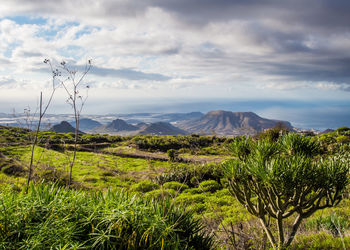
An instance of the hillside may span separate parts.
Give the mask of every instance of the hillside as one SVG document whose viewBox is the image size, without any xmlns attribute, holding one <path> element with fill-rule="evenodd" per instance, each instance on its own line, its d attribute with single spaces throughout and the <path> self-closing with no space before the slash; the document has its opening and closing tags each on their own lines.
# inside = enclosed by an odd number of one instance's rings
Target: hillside
<svg viewBox="0 0 350 250">
<path fill-rule="evenodd" d="M 272 120 L 263 118 L 259 116 L 252 112 L 234 112 L 218 110 L 219 111 L 211 111 L 206 114 L 202 117 L 194 121 L 179 123 L 178 126 L 183 129 L 192 133 L 212 134 L 225 135 L 242 135 L 246 134 L 251 135 L 264 130 L 275 126 L 279 123 L 283 123 L 287 128 L 292 129 L 292 125 L 288 122 L 284 121 Z"/>
<path fill-rule="evenodd" d="M 196 135 L 178 136 L 139 135 L 132 137 L 87 134 L 79 136 L 77 153 L 72 175 L 73 181 L 71 188 L 65 188 L 68 178 L 67 169 L 68 163 L 67 156 L 72 153 L 74 138 L 68 134 L 59 134 L 45 131 L 39 132 L 39 143 L 34 152 L 34 162 L 39 162 L 34 169 L 35 186 L 27 192 L 19 192 L 27 183 L 27 171 L 31 155 L 30 131 L 22 128 L 0 126 L 0 195 L 7 213 L 0 213 L 0 224 L 10 221 L 0 240 L 5 249 L 18 249 L 23 243 L 23 248 L 30 246 L 44 249 L 48 245 L 57 248 L 56 234 L 60 241 L 78 245 L 77 240 L 82 239 L 80 245 L 90 249 L 93 241 L 100 242 L 101 237 L 95 233 L 97 222 L 101 231 L 107 235 L 111 227 L 120 221 L 118 215 L 129 216 L 124 228 L 129 229 L 128 221 L 135 222 L 131 235 L 125 230 L 126 239 L 135 238 L 137 225 L 142 224 L 140 237 L 145 234 L 143 228 L 151 223 L 151 228 L 147 233 L 162 226 L 171 214 L 164 210 L 166 204 L 171 204 L 170 208 L 187 208 L 198 218 L 205 216 L 216 218 L 215 225 L 219 226 L 225 221 L 233 221 L 232 227 L 247 233 L 246 239 L 236 238 L 241 241 L 248 239 L 250 248 L 257 249 L 270 248 L 266 238 L 261 237 L 264 231 L 261 227 L 251 229 L 251 225 L 260 225 L 235 198 L 227 187 L 222 163 L 238 159 L 238 153 L 226 146 L 238 140 L 216 136 L 200 136 Z M 348 188 L 342 202 L 335 208 L 328 208 L 307 218 L 297 234 L 295 242 L 291 249 L 344 249 L 349 249 L 350 244 L 349 207 Z M 337 155 L 346 168 L 349 164 L 349 148 L 350 136 L 348 128 L 342 128 L 330 133 L 311 137 L 304 136 L 300 137 L 312 143 L 317 142 L 324 143 L 324 150 L 320 153 L 322 157 Z M 237 249 L 227 244 L 233 234 L 223 234 L 217 241 L 218 247 L 210 249 Z M 334 219 L 341 221 L 344 238 L 333 236 L 333 225 L 328 223 Z M 166 217 L 159 217 L 159 224 L 154 226 L 155 217 L 151 217 L 158 211 L 159 215 L 170 214 Z M 168 247 L 171 238 L 164 238 L 164 249 L 174 249 L 177 245 Z M 9 232 L 18 232 L 26 237 L 13 236 L 12 241 L 8 240 Z M 212 225 L 203 220 L 203 229 L 207 231 L 212 230 Z M 125 194 L 132 199 L 118 199 L 118 190 Z M 172 148 L 177 154 L 177 158 L 171 160 L 169 153 Z M 114 237 L 105 237 L 104 241 L 114 244 Z M 54 186 L 41 186 L 37 183 L 46 183 L 55 182 Z M 154 205 L 161 201 L 159 209 L 154 210 Z M 82 226 L 87 233 L 81 237 Z M 154 128 L 154 124 L 140 124 Z M 264 139 L 251 140 L 255 144 Z M 194 249 L 205 249 L 202 244 Z M 319 227 L 325 228 L 321 235 Z M 165 198 L 170 198 L 170 203 L 166 203 Z M 185 225 L 189 222 L 185 222 L 175 225 Z M 319 159 L 320 155 L 316 155 L 315 161 Z M 137 220 L 146 217 L 146 221 Z M 154 249 L 146 246 L 142 249 Z M 106 220 L 109 215 L 113 220 Z M 111 223 L 102 228 L 106 222 Z M 116 191 L 104 192 L 111 189 Z M 49 238 L 47 232 L 52 233 Z M 145 211 L 138 210 L 144 207 Z M 155 231 L 157 236 L 160 231 Z M 186 218 L 181 214 L 180 218 Z M 161 232 L 165 231 L 163 226 Z"/>
<path fill-rule="evenodd" d="M 116 133 L 114 132 L 129 131 L 135 131 L 139 130 L 139 128 L 130 124 L 126 123 L 124 120 L 120 119 L 115 119 L 110 123 L 106 125 L 97 128 L 97 131 L 102 132 L 111 132 Z"/>
<path fill-rule="evenodd" d="M 79 122 L 79 129 L 83 131 L 87 131 L 92 130 L 102 125 L 101 123 L 92 119 L 88 118 L 81 118 Z M 69 123 L 73 126 L 75 126 L 75 123 L 73 122 Z"/>
<path fill-rule="evenodd" d="M 163 122 L 157 122 L 155 123 L 149 124 L 149 125 L 139 132 L 139 134 L 143 134 L 162 135 L 183 135 L 187 134 L 187 132 L 174 126 L 169 123 Z"/>
<path fill-rule="evenodd" d="M 129 124 L 121 119 L 117 119 L 106 125 L 101 126 L 95 129 L 96 132 L 102 133 L 106 133 L 124 135 L 148 134 L 157 135 L 183 135 L 187 134 L 187 132 L 172 125 L 170 123 L 164 122 L 146 123 L 142 122 L 135 125 Z"/>
<path fill-rule="evenodd" d="M 69 123 L 67 121 L 63 121 L 59 124 L 57 124 L 53 126 L 48 130 L 51 132 L 68 133 L 73 133 L 75 132 L 75 128 Z M 79 130 L 78 133 L 84 134 L 85 133 Z"/>
</svg>

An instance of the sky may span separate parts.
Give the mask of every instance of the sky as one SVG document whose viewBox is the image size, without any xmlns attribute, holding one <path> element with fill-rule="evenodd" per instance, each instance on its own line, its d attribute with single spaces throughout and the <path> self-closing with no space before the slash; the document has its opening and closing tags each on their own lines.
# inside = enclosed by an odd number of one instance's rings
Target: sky
<svg viewBox="0 0 350 250">
<path fill-rule="evenodd" d="M 217 109 L 236 111 L 252 111 L 269 118 L 288 120 L 300 127 L 331 128 L 350 125 L 350 1 L 344 0 L 199 0 L 54 0 L 0 0 L 0 112 L 9 113 L 14 109 L 18 112 L 29 106 L 33 111 L 37 105 L 40 91 L 44 92 L 44 101 L 48 99 L 51 89 L 51 68 L 42 61 L 49 58 L 54 68 L 60 68 L 60 62 L 65 61 L 70 69 L 82 72 L 88 60 L 92 59 L 92 68 L 84 79 L 80 94 L 88 97 L 83 112 L 97 114 L 143 112 L 170 112 L 207 111 Z M 71 108 L 66 102 L 67 96 L 63 88 L 58 88 L 48 113 L 69 113 Z M 85 92 L 84 86 L 89 86 L 89 94 Z"/>
</svg>

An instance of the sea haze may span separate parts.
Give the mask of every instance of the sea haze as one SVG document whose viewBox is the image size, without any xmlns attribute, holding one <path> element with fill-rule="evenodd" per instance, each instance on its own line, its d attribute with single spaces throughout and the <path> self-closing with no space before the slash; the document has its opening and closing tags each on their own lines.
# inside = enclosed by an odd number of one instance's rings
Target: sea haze
<svg viewBox="0 0 350 250">
<path fill-rule="evenodd" d="M 310 102 L 287 100 L 247 100 L 213 99 L 180 100 L 170 99 L 166 100 L 158 99 L 141 100 L 117 101 L 102 105 L 95 105 L 94 101 L 87 102 L 85 109 L 82 116 L 97 120 L 103 124 L 106 124 L 117 118 L 124 119 L 130 123 L 163 121 L 158 118 L 159 114 L 199 112 L 206 113 L 213 110 L 223 110 L 237 112 L 253 112 L 264 118 L 289 121 L 294 127 L 302 129 L 309 129 L 324 130 L 329 128 L 334 129 L 343 126 L 350 126 L 350 101 L 314 101 Z M 59 123 L 63 120 L 73 120 L 73 116 L 69 115 L 70 111 L 65 105 L 63 109 L 56 105 L 55 107 L 50 109 L 50 114 L 47 114 L 45 118 L 51 124 Z M 5 112 L 0 115 L 0 124 L 14 124 L 14 120 L 13 115 L 3 114 L 11 112 Z M 17 109 L 17 116 L 21 116 L 21 110 Z M 142 114 L 143 113 L 155 113 L 151 116 Z"/>
</svg>

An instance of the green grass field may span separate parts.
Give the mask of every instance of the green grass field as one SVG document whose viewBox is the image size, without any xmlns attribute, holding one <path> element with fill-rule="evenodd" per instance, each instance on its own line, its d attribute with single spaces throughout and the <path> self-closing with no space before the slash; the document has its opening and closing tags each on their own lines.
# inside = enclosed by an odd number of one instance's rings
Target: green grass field
<svg viewBox="0 0 350 250">
<path fill-rule="evenodd" d="M 191 218 L 202 223 L 201 233 L 211 235 L 215 243 L 211 248 L 261 249 L 270 246 L 258 222 L 229 192 L 227 180 L 223 173 L 221 163 L 236 156 L 228 153 L 227 147 L 232 140 L 194 137 L 185 140 L 197 142 L 194 149 L 185 144 L 183 137 L 166 137 L 153 139 L 149 136 L 133 138 L 129 137 L 124 138 L 84 135 L 78 143 L 82 150 L 77 152 L 73 173 L 72 194 L 59 193 L 64 196 L 70 195 L 81 202 L 82 196 L 88 196 L 95 192 L 125 192 L 140 199 L 152 200 L 160 204 L 165 200 L 174 206 L 191 212 Z M 0 127 L 0 194 L 3 200 L 7 199 L 8 204 L 0 204 L 2 216 L 0 222 L 1 247 L 10 246 L 7 230 L 4 223 L 9 219 L 5 215 L 10 206 L 10 198 L 36 203 L 34 196 L 29 199 L 21 190 L 25 187 L 31 152 L 28 131 L 12 128 Z M 314 248 L 321 249 L 343 249 L 350 248 L 350 203 L 348 186 L 345 199 L 337 206 L 319 211 L 303 222 L 291 248 L 296 249 Z M 48 189 L 53 181 L 57 187 L 64 188 L 68 182 L 69 162 L 72 156 L 71 139 L 68 135 L 43 132 L 44 141 L 35 150 L 32 195 L 38 195 L 34 189 Z M 104 235 L 101 231 L 93 232 L 91 227 L 103 223 L 100 213 L 98 217 L 101 221 L 90 225 L 88 233 L 94 240 L 77 242 L 71 230 L 81 225 L 74 225 L 71 218 L 58 217 L 57 226 L 52 233 L 67 233 L 67 239 L 56 239 L 41 246 L 39 242 L 45 235 L 41 235 L 36 238 L 28 237 L 21 247 L 40 248 L 50 246 L 54 248 L 82 248 L 86 246 L 102 246 L 107 248 L 110 235 Z M 320 141 L 323 155 L 341 155 L 349 163 L 350 133 L 346 131 L 341 133 L 333 133 L 312 138 Z M 188 162 L 182 162 L 158 160 L 154 156 L 167 157 L 168 145 L 174 145 L 179 156 L 191 160 Z M 144 242 L 147 247 L 153 246 L 158 248 L 171 249 L 177 241 L 172 237 L 168 244 L 168 235 L 152 242 Z M 147 234 L 159 232 L 160 225 L 149 225 L 140 231 L 140 241 L 145 240 Z M 38 228 L 25 230 L 36 230 L 40 227 L 50 229 L 47 224 L 52 219 L 48 213 L 46 219 L 37 224 L 29 224 Z M 56 150 L 50 149 L 50 144 L 57 145 L 57 136 L 62 140 L 67 137 L 66 149 L 63 145 Z M 132 156 L 128 157 L 117 156 L 111 153 L 124 153 Z M 95 203 L 89 197 L 82 206 L 89 206 L 89 202 Z M 83 147 L 98 148 L 90 152 L 84 151 Z M 102 209 L 108 215 L 108 209 L 114 210 L 110 205 Z M 63 208 L 63 203 L 57 203 L 55 210 Z M 69 228 L 67 232 L 60 231 L 65 224 Z M 22 233 L 27 235 L 35 233 L 24 231 Z M 11 216 L 16 216 L 15 211 L 11 211 Z M 98 138 L 99 142 L 94 142 L 92 138 Z M 148 149 L 141 149 L 137 143 L 142 146 Z M 29 213 L 23 211 L 22 217 Z M 19 229 L 14 227 L 12 233 Z M 85 214 L 84 221 L 89 217 Z M 122 212 L 129 213 L 129 209 Z M 185 148 L 179 148 L 183 144 Z M 16 206 L 22 202 L 18 201 Z"/>
</svg>

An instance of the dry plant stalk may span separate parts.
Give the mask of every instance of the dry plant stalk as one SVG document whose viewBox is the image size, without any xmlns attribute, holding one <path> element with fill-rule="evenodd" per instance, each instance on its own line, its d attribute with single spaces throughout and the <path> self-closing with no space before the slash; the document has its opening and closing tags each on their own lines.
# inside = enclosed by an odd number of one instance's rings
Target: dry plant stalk
<svg viewBox="0 0 350 250">
<path fill-rule="evenodd" d="M 33 140 L 32 139 L 31 155 L 29 168 L 27 180 L 27 185 L 26 190 L 28 190 L 29 185 L 32 178 L 33 168 L 34 157 L 35 147 L 37 146 L 38 142 L 38 136 L 40 131 L 42 120 L 46 112 L 50 105 L 53 98 L 55 92 L 58 87 L 56 83 L 57 77 L 58 76 L 57 71 L 54 71 L 50 60 L 45 58 L 44 63 L 49 65 L 52 73 L 52 88 L 50 96 L 45 106 L 43 106 L 43 99 L 42 92 L 40 92 L 39 107 L 39 115 Z M 28 109 L 26 115 L 27 113 L 27 120 L 26 118 L 27 124 L 28 126 L 30 110 Z M 30 125 L 31 127 L 31 122 Z"/>
<path fill-rule="evenodd" d="M 92 61 L 88 60 L 82 73 L 81 76 L 77 76 L 78 71 L 70 69 L 65 61 L 61 61 L 61 69 L 67 74 L 67 78 L 64 80 L 60 80 L 60 82 L 67 94 L 69 98 L 65 101 L 72 107 L 75 123 L 75 128 L 74 147 L 73 156 L 71 160 L 69 157 L 69 169 L 70 167 L 69 175 L 68 186 L 70 186 L 72 182 L 72 173 L 73 167 L 75 163 L 76 157 L 77 145 L 79 129 L 79 122 L 81 113 L 87 99 L 88 95 L 89 86 L 86 86 L 86 95 L 84 98 L 80 93 L 80 87 L 84 78 L 90 70 L 92 66 Z M 55 71 L 59 72 L 58 70 Z"/>
</svg>

